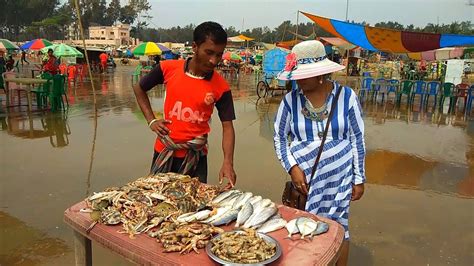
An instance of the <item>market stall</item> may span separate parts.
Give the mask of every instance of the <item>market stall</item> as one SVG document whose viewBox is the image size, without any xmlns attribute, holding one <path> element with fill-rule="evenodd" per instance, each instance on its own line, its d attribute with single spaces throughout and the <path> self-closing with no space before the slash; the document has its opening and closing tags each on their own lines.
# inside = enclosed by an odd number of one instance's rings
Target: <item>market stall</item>
<svg viewBox="0 0 474 266">
<path fill-rule="evenodd" d="M 344 235 L 344 228 L 334 221 L 316 216 L 306 212 L 279 205 L 252 193 L 235 190 L 221 191 L 218 187 L 200 183 L 196 180 L 185 176 L 168 173 L 155 176 L 143 177 L 120 188 L 110 188 L 95 194 L 65 210 L 64 220 L 75 231 L 76 265 L 91 265 L 91 239 L 137 264 L 198 265 L 213 265 L 220 260 L 235 263 L 260 263 L 265 264 L 273 261 L 280 265 L 300 263 L 304 264 L 323 265 L 335 263 Z M 242 242 L 236 242 L 237 237 L 243 238 Z M 259 244 L 268 246 L 261 249 Z"/>
</svg>

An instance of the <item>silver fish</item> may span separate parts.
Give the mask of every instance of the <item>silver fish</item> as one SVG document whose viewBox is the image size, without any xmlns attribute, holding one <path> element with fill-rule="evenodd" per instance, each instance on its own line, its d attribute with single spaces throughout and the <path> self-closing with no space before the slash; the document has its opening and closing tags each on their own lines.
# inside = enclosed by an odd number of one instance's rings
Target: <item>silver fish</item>
<svg viewBox="0 0 474 266">
<path fill-rule="evenodd" d="M 314 231 L 317 229 L 318 223 L 319 222 L 314 221 L 314 220 L 307 217 L 301 217 L 297 219 L 296 224 L 301 235 L 301 239 L 304 239 L 305 236 L 309 235 Z"/>
<path fill-rule="evenodd" d="M 235 201 L 232 207 L 234 209 L 239 209 L 248 201 L 249 201 L 253 194 L 250 192 L 246 192 L 242 194 L 235 200 Z"/>
<path fill-rule="evenodd" d="M 249 202 L 247 202 L 242 208 L 239 212 L 237 217 L 237 221 L 236 222 L 235 227 L 238 227 L 247 221 L 252 214 L 253 212 L 253 205 Z"/>
<path fill-rule="evenodd" d="M 222 207 L 228 206 L 232 207 L 235 201 L 239 198 L 242 193 L 235 193 L 226 198 L 222 201 L 217 204 L 217 206 Z"/>
<path fill-rule="evenodd" d="M 215 197 L 211 202 L 212 204 L 216 204 L 220 202 L 231 195 L 235 193 L 241 192 L 238 190 L 229 190 L 224 192 L 223 192 Z"/>
<path fill-rule="evenodd" d="M 246 228 L 252 228 L 257 227 L 264 223 L 265 222 L 279 210 L 275 207 L 264 207 L 263 209 L 257 210 L 254 209 L 254 213 L 255 215 L 250 219 L 245 222 L 243 227 Z"/>
<path fill-rule="evenodd" d="M 226 225 L 233 221 L 237 218 L 239 210 L 233 209 L 231 209 L 218 218 L 214 220 L 214 221 L 210 223 L 215 226 L 218 226 L 226 224 Z"/>
<path fill-rule="evenodd" d="M 266 207 L 271 205 L 273 202 L 269 199 L 264 199 L 260 201 L 258 201 L 258 202 L 254 204 L 254 208 L 255 210 L 262 209 Z"/>
<path fill-rule="evenodd" d="M 181 223 L 187 223 L 196 221 L 200 221 L 205 219 L 209 217 L 212 212 L 211 210 L 201 210 L 203 211 L 196 212 L 186 213 L 179 216 L 176 220 Z"/>
<path fill-rule="evenodd" d="M 250 203 L 254 205 L 256 203 L 261 200 L 262 200 L 262 197 L 258 195 L 255 196 L 254 196 L 250 199 Z"/>
<path fill-rule="evenodd" d="M 316 229 L 312 234 L 317 235 L 319 235 L 325 233 L 329 230 L 329 225 L 327 223 L 320 221 L 318 221 L 318 225 Z"/>
<path fill-rule="evenodd" d="M 272 232 L 278 230 L 282 228 L 287 224 L 286 220 L 285 220 L 281 218 L 277 218 L 275 219 L 271 219 L 267 221 L 258 228 L 257 232 L 263 233 L 267 233 Z"/>
<path fill-rule="evenodd" d="M 177 221 L 180 223 L 183 223 L 190 222 L 194 221 L 194 217 L 193 216 L 197 213 L 195 212 L 191 212 L 189 213 L 185 213 L 177 217 L 176 220 Z"/>
<path fill-rule="evenodd" d="M 291 236 L 294 234 L 299 233 L 298 226 L 297 228 L 296 223 L 298 219 L 297 217 L 296 219 L 290 220 L 285 226 L 289 234 L 288 233 L 288 238 L 292 239 L 291 238 Z"/>
<path fill-rule="evenodd" d="M 227 207 L 221 207 L 213 210 L 210 217 L 203 221 L 201 222 L 206 223 L 210 223 L 219 218 L 229 210 L 230 210 L 231 207 L 229 206 Z"/>
</svg>

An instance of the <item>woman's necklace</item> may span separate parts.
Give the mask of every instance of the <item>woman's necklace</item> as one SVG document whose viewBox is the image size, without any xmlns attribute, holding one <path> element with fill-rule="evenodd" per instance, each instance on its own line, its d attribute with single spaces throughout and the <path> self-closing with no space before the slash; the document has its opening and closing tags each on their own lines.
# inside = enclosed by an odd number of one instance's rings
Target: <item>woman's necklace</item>
<svg viewBox="0 0 474 266">
<path fill-rule="evenodd" d="M 327 118 L 328 114 L 327 105 L 329 92 L 327 92 L 325 98 L 323 105 L 318 107 L 314 107 L 308 98 L 303 94 L 305 101 L 305 103 L 301 111 L 304 116 L 309 119 L 313 121 L 321 122 L 325 120 Z"/>
</svg>

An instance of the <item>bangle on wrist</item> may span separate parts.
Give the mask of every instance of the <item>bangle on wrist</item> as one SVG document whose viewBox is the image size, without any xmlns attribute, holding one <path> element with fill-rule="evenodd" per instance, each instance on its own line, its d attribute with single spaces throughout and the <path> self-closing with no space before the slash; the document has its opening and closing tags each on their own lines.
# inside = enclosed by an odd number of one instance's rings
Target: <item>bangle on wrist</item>
<svg viewBox="0 0 474 266">
<path fill-rule="evenodd" d="M 156 119 L 152 119 L 149 123 L 148 121 L 148 127 L 151 127 L 151 125 L 159 120 L 160 119 L 154 118 Z"/>
</svg>

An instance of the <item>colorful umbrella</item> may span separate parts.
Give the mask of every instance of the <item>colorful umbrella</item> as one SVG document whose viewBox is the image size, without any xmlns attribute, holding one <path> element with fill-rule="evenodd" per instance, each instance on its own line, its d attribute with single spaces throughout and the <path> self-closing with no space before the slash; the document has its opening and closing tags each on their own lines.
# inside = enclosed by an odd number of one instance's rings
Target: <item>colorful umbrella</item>
<svg viewBox="0 0 474 266">
<path fill-rule="evenodd" d="M 223 54 L 222 58 L 223 60 L 238 61 L 242 61 L 242 58 L 238 55 L 234 53 L 228 52 L 227 52 Z"/>
<path fill-rule="evenodd" d="M 0 50 L 4 51 L 11 50 L 18 50 L 19 48 L 19 47 L 10 41 L 6 39 L 0 39 Z"/>
<path fill-rule="evenodd" d="M 158 43 L 156 43 L 158 47 L 163 53 L 171 51 L 170 49 L 165 46 Z"/>
<path fill-rule="evenodd" d="M 62 44 L 54 44 L 45 48 L 41 49 L 41 52 L 45 54 L 47 53 L 49 49 L 53 49 L 53 54 L 57 57 L 73 57 L 82 58 L 84 57 L 83 53 L 82 53 L 75 48 L 65 44 L 61 43 Z"/>
<path fill-rule="evenodd" d="M 20 47 L 23 50 L 29 49 L 32 50 L 39 50 L 46 47 L 51 46 L 53 43 L 45 39 L 35 39 L 26 43 Z"/>
<path fill-rule="evenodd" d="M 147 56 L 152 55 L 160 55 L 163 53 L 162 52 L 156 43 L 150 42 L 146 42 L 139 45 L 133 50 L 133 54 L 142 56 L 145 55 Z"/>
</svg>

